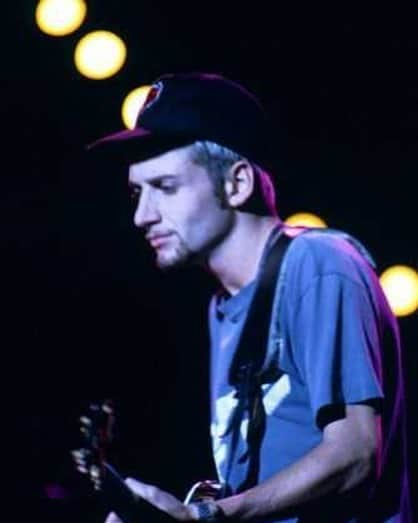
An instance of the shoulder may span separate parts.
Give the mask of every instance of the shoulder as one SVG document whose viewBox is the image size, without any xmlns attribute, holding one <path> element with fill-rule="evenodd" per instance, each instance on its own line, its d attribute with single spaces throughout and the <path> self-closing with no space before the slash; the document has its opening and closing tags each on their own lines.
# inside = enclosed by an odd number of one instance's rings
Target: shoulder
<svg viewBox="0 0 418 523">
<path fill-rule="evenodd" d="M 342 231 L 331 229 L 308 229 L 295 236 L 290 244 L 286 258 L 286 279 L 289 286 L 302 293 L 306 287 L 319 278 L 332 275 L 360 285 L 368 287 L 375 284 L 374 262 L 370 254 L 361 242 L 352 236 Z"/>
</svg>

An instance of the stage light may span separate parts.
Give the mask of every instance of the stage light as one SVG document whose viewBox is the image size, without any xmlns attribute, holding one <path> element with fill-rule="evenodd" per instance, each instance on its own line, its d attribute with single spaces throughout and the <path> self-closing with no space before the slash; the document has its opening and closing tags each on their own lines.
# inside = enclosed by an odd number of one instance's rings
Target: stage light
<svg viewBox="0 0 418 523">
<path fill-rule="evenodd" d="M 35 16 L 36 22 L 39 28 L 44 32 L 53 36 L 62 36 L 70 34 L 80 27 L 84 20 L 87 12 L 86 4 L 84 0 L 41 0 L 36 7 Z"/>
<path fill-rule="evenodd" d="M 302 213 L 297 213 L 292 215 L 285 220 L 285 224 L 292 226 L 302 226 L 313 227 L 326 228 L 327 224 L 321 218 L 311 213 L 300 212 Z"/>
<path fill-rule="evenodd" d="M 101 30 L 92 32 L 81 38 L 75 48 L 74 59 L 76 66 L 80 73 L 88 78 L 98 80 L 109 78 L 118 72 L 126 61 L 127 52 L 126 47 L 122 39 L 113 33 Z"/>
<path fill-rule="evenodd" d="M 413 268 L 402 265 L 397 265 L 389 268 L 382 273 L 380 277 L 380 281 L 388 301 L 392 310 L 396 316 L 405 316 L 414 313 L 418 308 L 418 274 Z"/>
<path fill-rule="evenodd" d="M 123 102 L 121 112 L 123 121 L 126 127 L 133 130 L 139 110 L 141 109 L 145 101 L 151 87 L 151 86 L 146 85 L 137 88 L 130 92 L 126 97 Z"/>
</svg>

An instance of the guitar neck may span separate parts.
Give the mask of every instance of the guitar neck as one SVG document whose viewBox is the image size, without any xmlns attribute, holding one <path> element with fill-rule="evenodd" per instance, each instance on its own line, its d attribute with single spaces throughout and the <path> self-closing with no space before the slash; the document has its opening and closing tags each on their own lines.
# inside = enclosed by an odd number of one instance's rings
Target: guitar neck
<svg viewBox="0 0 418 523">
<path fill-rule="evenodd" d="M 108 463 L 104 463 L 104 471 L 101 488 L 102 496 L 107 509 L 115 512 L 120 519 L 125 523 L 172 523 L 173 519 L 165 513 L 161 511 L 146 501 L 140 498 L 131 491 L 117 471 Z"/>
</svg>

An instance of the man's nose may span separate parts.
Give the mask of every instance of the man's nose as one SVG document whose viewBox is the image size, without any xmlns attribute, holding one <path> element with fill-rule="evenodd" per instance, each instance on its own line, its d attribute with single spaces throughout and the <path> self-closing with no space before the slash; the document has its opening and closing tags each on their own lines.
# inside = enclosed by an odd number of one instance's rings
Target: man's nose
<svg viewBox="0 0 418 523">
<path fill-rule="evenodd" d="M 155 203 L 150 195 L 142 194 L 139 200 L 134 216 L 134 223 L 136 227 L 141 228 L 145 228 L 150 225 L 159 221 L 160 219 L 160 214 Z"/>
</svg>

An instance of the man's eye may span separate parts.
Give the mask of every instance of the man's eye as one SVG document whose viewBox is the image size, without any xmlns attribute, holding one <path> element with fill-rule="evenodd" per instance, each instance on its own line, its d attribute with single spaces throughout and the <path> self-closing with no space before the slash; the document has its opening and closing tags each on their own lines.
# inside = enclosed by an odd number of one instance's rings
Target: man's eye
<svg viewBox="0 0 418 523">
<path fill-rule="evenodd" d="M 130 199 L 136 201 L 140 198 L 141 192 L 140 190 L 136 189 L 135 189 L 130 192 Z"/>
<path fill-rule="evenodd" d="M 158 187 L 160 190 L 166 193 L 174 193 L 176 189 L 176 186 L 172 184 L 166 183 L 160 183 Z"/>
</svg>

